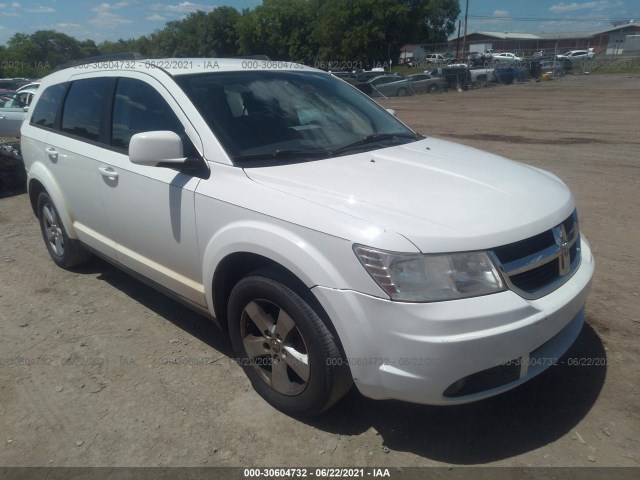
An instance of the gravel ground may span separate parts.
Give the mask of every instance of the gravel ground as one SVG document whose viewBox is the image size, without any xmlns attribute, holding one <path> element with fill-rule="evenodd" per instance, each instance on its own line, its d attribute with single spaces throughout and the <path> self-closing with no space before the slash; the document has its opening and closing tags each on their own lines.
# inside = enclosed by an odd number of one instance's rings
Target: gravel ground
<svg viewBox="0 0 640 480">
<path fill-rule="evenodd" d="M 457 141 L 553 171 L 569 185 L 577 199 L 582 227 L 595 251 L 597 270 L 587 308 L 587 324 L 563 362 L 523 386 L 492 399 L 457 407 L 435 407 L 365 399 L 355 390 L 322 417 L 300 421 L 273 410 L 255 394 L 240 368 L 232 362 L 229 342 L 207 320 L 99 260 L 73 272 L 58 269 L 49 259 L 25 193 L 0 199 L 0 399 L 0 466 L 469 466 L 638 466 L 640 455 L 638 339 L 640 316 L 640 156 L 640 78 L 617 76 L 570 76 L 561 80 L 384 100 L 384 106 L 395 109 L 399 118 L 422 133 Z"/>
</svg>

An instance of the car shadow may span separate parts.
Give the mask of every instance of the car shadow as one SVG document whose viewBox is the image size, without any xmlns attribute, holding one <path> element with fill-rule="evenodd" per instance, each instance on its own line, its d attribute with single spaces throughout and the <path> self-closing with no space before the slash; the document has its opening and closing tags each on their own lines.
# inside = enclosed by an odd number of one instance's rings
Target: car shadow
<svg viewBox="0 0 640 480">
<path fill-rule="evenodd" d="M 105 281 L 138 302 L 184 331 L 221 353 L 231 358 L 235 357 L 227 335 L 217 327 L 213 320 L 202 315 L 152 288 L 141 281 L 120 270 L 102 259 L 94 257 L 90 262 L 74 269 L 77 274 L 97 274 L 98 280 Z"/>
<path fill-rule="evenodd" d="M 602 341 L 591 326 L 587 314 L 587 320 L 575 343 L 556 365 L 516 389 L 494 397 L 469 404 L 454 406 L 428 406 L 395 401 L 377 401 L 362 397 L 355 387 L 335 406 L 320 416 L 311 418 L 299 418 L 301 422 L 325 432 L 349 436 L 362 434 L 372 428 L 379 433 L 385 446 L 394 451 L 404 451 L 437 461 L 460 465 L 483 464 L 512 457 L 547 445 L 567 434 L 586 416 L 598 398 L 606 377 L 606 354 Z M 146 285 L 102 260 L 96 258 L 86 265 L 74 270 L 81 274 L 98 274 L 98 279 L 106 282 L 220 353 L 232 358 L 233 351 L 227 336 L 208 319 Z"/>
<path fill-rule="evenodd" d="M 335 407 L 322 416 L 305 422 L 321 430 L 342 435 L 356 435 L 373 427 L 381 436 L 385 446 L 392 450 L 408 452 L 437 461 L 463 465 L 482 464 L 512 457 L 533 450 L 557 440 L 577 425 L 588 413 L 599 396 L 606 377 L 606 353 L 600 338 L 590 325 L 586 323 L 574 344 L 556 365 L 519 387 L 498 396 L 469 404 L 454 406 L 426 406 L 394 401 L 374 401 L 361 396 L 355 388 Z"/>
</svg>

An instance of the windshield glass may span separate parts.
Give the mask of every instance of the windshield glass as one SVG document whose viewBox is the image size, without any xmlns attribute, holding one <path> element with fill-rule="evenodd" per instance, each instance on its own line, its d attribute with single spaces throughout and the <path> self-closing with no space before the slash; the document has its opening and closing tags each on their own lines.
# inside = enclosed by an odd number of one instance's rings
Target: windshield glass
<svg viewBox="0 0 640 480">
<path fill-rule="evenodd" d="M 176 77 L 176 81 L 192 101 L 234 162 L 241 165 L 276 164 L 294 161 L 304 161 L 342 155 L 415 141 L 420 138 L 373 101 L 346 83 L 327 74 L 289 71 L 246 71 L 197 74 Z"/>
</svg>

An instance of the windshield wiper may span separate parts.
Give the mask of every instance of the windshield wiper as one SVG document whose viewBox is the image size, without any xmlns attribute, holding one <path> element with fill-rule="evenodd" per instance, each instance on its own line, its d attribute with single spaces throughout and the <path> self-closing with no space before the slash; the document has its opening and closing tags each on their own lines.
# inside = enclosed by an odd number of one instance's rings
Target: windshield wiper
<svg viewBox="0 0 640 480">
<path fill-rule="evenodd" d="M 398 138 L 406 138 L 416 140 L 418 140 L 425 137 L 418 134 L 410 133 L 376 133 L 364 137 L 354 142 L 347 144 L 336 149 L 332 150 L 332 153 L 338 153 L 342 152 L 364 145 L 377 142 L 378 141 L 390 140 Z"/>
<path fill-rule="evenodd" d="M 247 160 L 266 160 L 279 158 L 302 157 L 311 156 L 309 157 L 327 156 L 331 155 L 331 151 L 323 149 L 312 150 L 298 149 L 277 149 L 272 152 L 254 154 L 240 155 L 233 156 L 234 160 L 238 160 L 242 161 Z"/>
<path fill-rule="evenodd" d="M 283 158 L 292 159 L 317 158 L 330 157 L 357 147 L 379 141 L 391 140 L 400 138 L 405 139 L 419 140 L 426 137 L 419 134 L 409 133 L 379 133 L 366 136 L 354 142 L 339 147 L 334 149 L 277 149 L 271 152 L 241 155 L 237 155 L 233 157 L 235 161 L 247 162 L 258 161 L 266 161 Z"/>
</svg>

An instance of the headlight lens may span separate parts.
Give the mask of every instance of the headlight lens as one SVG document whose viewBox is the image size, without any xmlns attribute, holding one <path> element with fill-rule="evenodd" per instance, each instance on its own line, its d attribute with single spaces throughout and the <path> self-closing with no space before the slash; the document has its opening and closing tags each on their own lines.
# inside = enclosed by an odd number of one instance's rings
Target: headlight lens
<svg viewBox="0 0 640 480">
<path fill-rule="evenodd" d="M 430 255 L 387 252 L 360 245 L 354 245 L 354 252 L 366 270 L 374 280 L 393 300 L 411 302 L 429 302 L 451 300 L 478 296 L 499 292 L 505 289 L 500 276 L 486 251 Z"/>
</svg>

